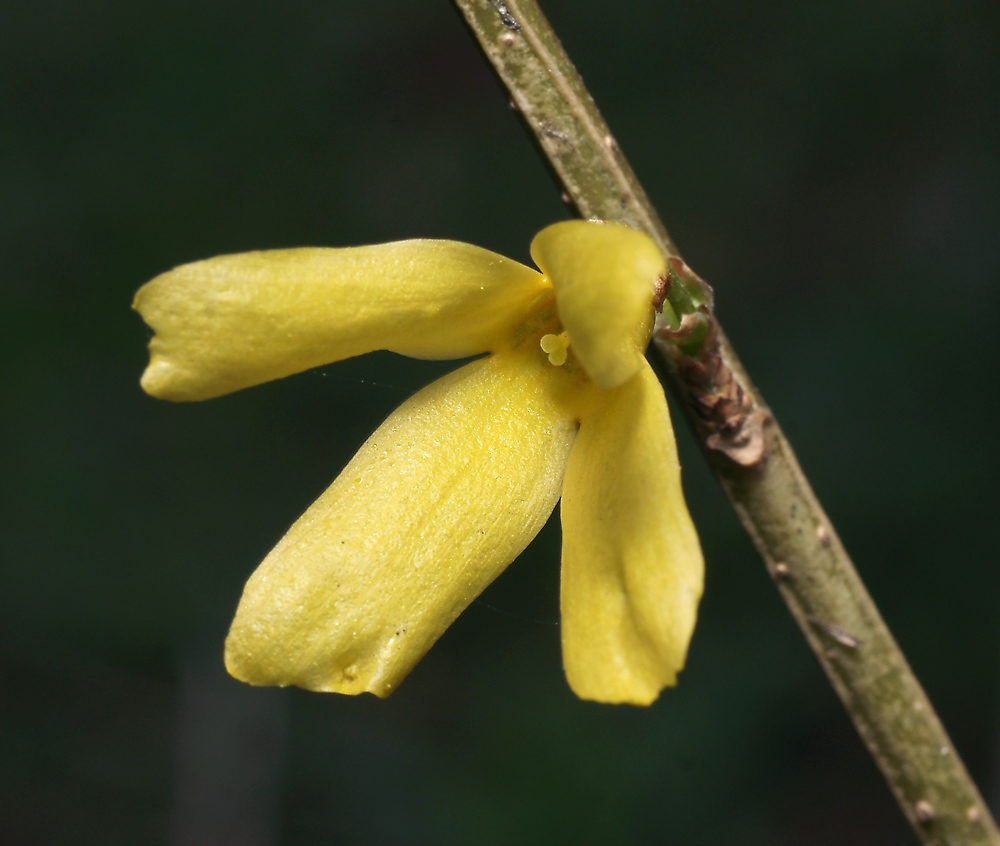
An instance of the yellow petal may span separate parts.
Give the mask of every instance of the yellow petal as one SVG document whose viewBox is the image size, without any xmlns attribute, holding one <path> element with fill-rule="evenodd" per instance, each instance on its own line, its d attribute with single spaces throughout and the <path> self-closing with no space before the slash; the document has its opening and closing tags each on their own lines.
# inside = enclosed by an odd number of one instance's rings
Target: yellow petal
<svg viewBox="0 0 1000 846">
<path fill-rule="evenodd" d="M 642 354 L 649 340 L 653 316 L 652 298 L 656 279 L 666 274 L 666 261 L 656 244 L 645 234 L 622 225 L 597 223 L 577 220 L 557 223 L 543 229 L 531 244 L 531 256 L 555 289 L 560 318 L 569 336 L 571 347 L 590 378 L 600 387 L 610 389 L 619 386 L 636 373 L 643 363 Z"/>
<path fill-rule="evenodd" d="M 651 703 L 662 688 L 675 683 L 677 673 L 683 666 L 703 585 L 703 561 L 696 533 L 684 502 L 675 445 L 663 390 L 647 364 L 636 377 L 612 393 L 592 391 L 592 404 L 585 413 L 567 465 L 561 509 L 563 548 L 561 599 L 564 666 L 570 686 L 582 698 L 605 702 Z"/>
<path fill-rule="evenodd" d="M 296 685 L 315 690 L 388 695 L 459 614 L 532 540 L 553 510 L 560 493 L 565 464 L 576 429 L 575 417 L 554 397 L 552 382 L 565 377 L 548 363 L 536 345 L 521 352 L 506 351 L 472 363 L 430 385 L 405 403 L 375 432 L 332 485 L 294 525 L 248 581 L 227 641 L 225 662 L 232 676 L 253 684 Z"/>
<path fill-rule="evenodd" d="M 184 265 L 157 277 L 138 291 L 133 305 L 157 334 L 150 342 L 151 361 L 141 381 L 144 389 L 155 396 L 175 400 L 202 400 L 377 349 L 388 349 L 415 357 L 456 359 L 490 350 L 520 319 L 547 283 L 536 271 L 486 250 L 456 241 L 413 240 L 365 247 L 337 249 L 307 248 L 228 255 Z"/>
</svg>

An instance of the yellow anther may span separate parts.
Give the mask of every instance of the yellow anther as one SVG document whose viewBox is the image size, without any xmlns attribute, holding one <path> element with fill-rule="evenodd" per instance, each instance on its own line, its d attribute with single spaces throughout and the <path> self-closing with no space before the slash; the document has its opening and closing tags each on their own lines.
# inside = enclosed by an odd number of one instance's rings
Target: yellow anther
<svg viewBox="0 0 1000 846">
<path fill-rule="evenodd" d="M 567 352 L 569 345 L 568 333 L 564 332 L 558 335 L 550 334 L 544 335 L 540 340 L 540 345 L 543 351 L 548 354 L 548 358 L 551 364 L 555 366 L 561 366 L 567 361 Z"/>
</svg>

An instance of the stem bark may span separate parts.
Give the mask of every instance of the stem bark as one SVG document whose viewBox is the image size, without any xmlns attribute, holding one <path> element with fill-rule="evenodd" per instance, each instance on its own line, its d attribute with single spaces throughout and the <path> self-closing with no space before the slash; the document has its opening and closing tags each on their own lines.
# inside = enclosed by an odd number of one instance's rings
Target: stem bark
<svg viewBox="0 0 1000 846">
<path fill-rule="evenodd" d="M 711 313 L 711 341 L 698 360 L 685 357 L 662 335 L 655 336 L 650 354 L 683 403 L 708 460 L 785 601 L 920 840 L 928 846 L 1000 846 L 997 827 L 926 696 L 872 600 L 801 469 L 791 447 Z M 535 0 L 454 0 L 565 191 L 565 197 L 582 217 L 621 222 L 649 233 L 668 256 L 680 256 L 582 81 Z M 741 449 L 740 438 L 762 438 L 762 449 Z M 728 449 L 718 445 L 729 437 Z"/>
</svg>

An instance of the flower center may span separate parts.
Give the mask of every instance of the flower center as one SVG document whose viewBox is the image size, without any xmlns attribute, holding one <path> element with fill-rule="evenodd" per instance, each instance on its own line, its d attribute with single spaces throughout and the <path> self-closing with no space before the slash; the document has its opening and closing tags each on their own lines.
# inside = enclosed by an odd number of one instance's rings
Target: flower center
<svg viewBox="0 0 1000 846">
<path fill-rule="evenodd" d="M 550 363 L 555 366 L 561 366 L 566 362 L 569 343 L 568 333 L 565 331 L 558 335 L 552 334 L 545 334 L 540 340 L 540 345 L 543 351 L 548 354 L 548 358 Z"/>
</svg>

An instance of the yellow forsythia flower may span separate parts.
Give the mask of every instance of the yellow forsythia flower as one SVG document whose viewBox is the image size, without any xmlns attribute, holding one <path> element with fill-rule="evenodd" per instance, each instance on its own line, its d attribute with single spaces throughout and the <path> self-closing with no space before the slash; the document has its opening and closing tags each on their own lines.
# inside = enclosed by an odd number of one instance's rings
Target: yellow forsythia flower
<svg viewBox="0 0 1000 846">
<path fill-rule="evenodd" d="M 545 228 L 532 240 L 531 255 L 542 273 L 477 247 L 451 241 L 415 240 L 357 248 L 280 250 L 223 256 L 178 267 L 140 288 L 134 304 L 155 332 L 141 386 L 153 396 L 174 400 L 202 400 L 380 348 L 421 358 L 455 358 L 489 353 L 419 391 L 378 428 L 330 487 L 289 530 L 248 581 L 226 643 L 225 663 L 234 677 L 253 684 L 297 685 L 314 690 L 389 695 L 458 615 L 533 539 L 560 500 L 563 535 L 561 601 L 563 661 L 571 689 L 587 700 L 648 704 L 684 665 L 703 582 L 702 555 L 682 494 L 676 449 L 663 391 L 642 354 L 652 332 L 654 280 L 666 273 L 665 259 L 649 237 L 623 226 L 569 220 Z"/>
</svg>

